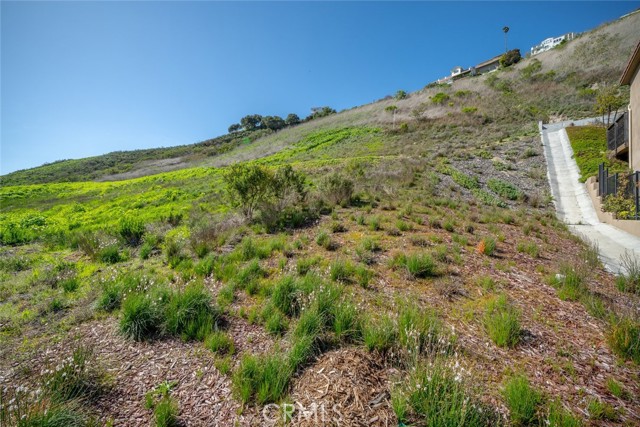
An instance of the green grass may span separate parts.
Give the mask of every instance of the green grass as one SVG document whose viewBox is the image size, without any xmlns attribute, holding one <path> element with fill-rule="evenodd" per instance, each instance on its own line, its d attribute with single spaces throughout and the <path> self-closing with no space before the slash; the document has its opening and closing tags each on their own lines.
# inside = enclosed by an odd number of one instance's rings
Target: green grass
<svg viewBox="0 0 640 427">
<path fill-rule="evenodd" d="M 363 329 L 363 340 L 366 347 L 369 351 L 377 351 L 383 353 L 389 352 L 391 350 L 396 346 L 398 335 L 397 327 L 392 318 L 386 315 L 378 317 L 370 317 L 364 322 Z"/>
<path fill-rule="evenodd" d="M 411 425 L 420 425 L 438 427 L 478 426 L 502 426 L 502 421 L 496 412 L 479 401 L 462 378 L 460 373 L 445 360 L 438 358 L 433 362 L 429 364 L 419 364 L 416 368 L 411 370 L 407 378 L 394 388 L 391 393 L 392 406 L 399 421 Z"/>
<path fill-rule="evenodd" d="M 435 261 L 431 255 L 427 253 L 413 253 L 408 255 L 404 254 L 396 254 L 392 261 L 392 265 L 397 268 L 403 268 L 409 277 L 413 279 L 436 276 L 438 274 Z"/>
<path fill-rule="evenodd" d="M 202 285 L 198 284 L 190 284 L 181 291 L 175 292 L 171 295 L 165 311 L 165 323 L 168 333 L 182 337 L 183 340 L 195 340 L 202 341 L 212 332 L 217 328 L 217 323 L 220 316 L 220 312 L 218 308 L 212 304 L 211 297 Z"/>
<path fill-rule="evenodd" d="M 331 264 L 330 269 L 330 276 L 331 280 L 335 281 L 344 282 L 349 282 L 352 280 L 352 276 L 356 273 L 356 268 L 350 261 L 342 259 L 337 259 Z"/>
<path fill-rule="evenodd" d="M 513 347 L 519 343 L 521 331 L 520 322 L 520 313 L 507 300 L 504 294 L 494 298 L 488 302 L 486 310 L 483 319 L 484 326 L 489 336 L 494 343 L 500 347 Z"/>
<path fill-rule="evenodd" d="M 221 331 L 215 331 L 206 336 L 204 343 L 205 347 L 217 354 L 222 355 L 233 355 L 235 352 L 235 346 L 232 338 L 228 336 L 228 335 Z"/>
<path fill-rule="evenodd" d="M 292 276 L 286 276 L 274 285 L 271 296 L 271 301 L 275 307 L 288 316 L 296 316 L 299 312 L 301 308 L 301 302 L 302 292 L 297 281 Z"/>
<path fill-rule="evenodd" d="M 548 427 L 580 427 L 583 425 L 582 421 L 568 410 L 562 407 L 561 403 L 557 401 L 553 401 L 549 406 L 547 420 L 546 420 Z"/>
<path fill-rule="evenodd" d="M 608 341 L 610 346 L 615 353 L 623 358 L 631 360 L 638 365 L 640 365 L 640 323 L 627 317 L 621 319 L 613 322 L 610 327 L 610 331 L 608 337 Z"/>
<path fill-rule="evenodd" d="M 530 385 L 529 380 L 524 375 L 517 375 L 508 380 L 504 388 L 502 393 L 510 413 L 510 418 L 514 426 L 525 426 L 534 425 L 539 417 L 538 411 L 542 401 L 542 395 Z"/>
<path fill-rule="evenodd" d="M 585 182 L 588 177 L 597 175 L 599 164 L 604 163 L 609 169 L 611 174 L 618 172 L 626 172 L 628 168 L 622 162 L 609 160 L 607 156 L 606 131 L 605 127 L 595 126 L 573 126 L 565 128 L 567 133 L 573 150 L 575 159 L 581 174 L 580 182 Z"/>
<path fill-rule="evenodd" d="M 125 298 L 122 304 L 122 312 L 119 327 L 122 334 L 128 338 L 138 341 L 153 338 L 161 332 L 163 319 L 158 305 L 147 296 L 139 293 L 132 293 Z"/>
<path fill-rule="evenodd" d="M 617 410 L 612 406 L 608 403 L 595 398 L 594 398 L 589 401 L 587 408 L 587 410 L 590 419 L 594 420 L 617 421 L 619 418 L 619 414 Z"/>
<path fill-rule="evenodd" d="M 48 369 L 43 380 L 43 388 L 46 396 L 55 402 L 61 403 L 77 399 L 90 399 L 100 393 L 102 386 L 102 375 L 97 367 L 92 348 L 81 346 L 75 349 L 70 357 L 64 360 L 52 369 Z"/>
</svg>

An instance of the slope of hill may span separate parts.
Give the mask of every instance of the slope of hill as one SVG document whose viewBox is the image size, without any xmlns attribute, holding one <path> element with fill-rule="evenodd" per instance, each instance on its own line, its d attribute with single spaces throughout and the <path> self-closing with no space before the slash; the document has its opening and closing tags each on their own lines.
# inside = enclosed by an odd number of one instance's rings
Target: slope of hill
<svg viewBox="0 0 640 427">
<path fill-rule="evenodd" d="M 599 28 L 562 47 L 497 73 L 458 81 L 451 87 L 428 87 L 401 100 L 386 99 L 243 143 L 227 140 L 230 150 L 187 160 L 192 146 L 165 165 L 154 163 L 153 175 L 122 179 L 146 172 L 137 153 L 123 154 L 134 167 L 123 176 L 104 169 L 90 178 L 109 182 L 35 182 L 82 179 L 61 163 L 59 171 L 38 168 L 3 178 L 0 199 L 0 421 L 10 426 L 57 418 L 67 425 L 172 425 L 280 425 L 288 402 L 297 402 L 289 425 L 314 426 L 304 410 L 324 411 L 325 425 L 553 425 L 636 425 L 640 423 L 640 299 L 636 276 L 614 279 L 598 262 L 595 249 L 569 233 L 551 207 L 536 120 L 592 115 L 593 85 L 616 80 L 640 27 L 640 13 Z M 254 201 L 253 189 L 264 189 L 251 219 L 236 205 Z M 162 168 L 188 165 L 197 167 L 166 171 Z M 395 119 L 387 107 L 396 105 Z"/>
</svg>

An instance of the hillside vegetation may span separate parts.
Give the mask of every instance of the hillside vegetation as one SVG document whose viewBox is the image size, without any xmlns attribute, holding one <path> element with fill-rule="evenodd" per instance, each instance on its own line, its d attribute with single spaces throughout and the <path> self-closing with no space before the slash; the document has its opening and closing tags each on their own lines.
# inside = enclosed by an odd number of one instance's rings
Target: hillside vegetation
<svg viewBox="0 0 640 427">
<path fill-rule="evenodd" d="M 303 413 L 314 405 L 325 409 L 326 425 L 523 426 L 636 425 L 640 423 L 640 292 L 638 263 L 630 258 L 628 276 L 615 278 L 603 270 L 595 249 L 574 236 L 555 218 L 536 121 L 592 116 L 596 86 L 616 81 L 638 36 L 640 13 L 589 32 L 566 45 L 498 72 L 375 102 L 275 132 L 235 134 L 192 146 L 116 154 L 49 165 L 3 176 L 0 191 L 0 418 L 2 425 L 314 425 Z M 290 402 L 298 402 L 290 419 L 283 419 Z"/>
</svg>

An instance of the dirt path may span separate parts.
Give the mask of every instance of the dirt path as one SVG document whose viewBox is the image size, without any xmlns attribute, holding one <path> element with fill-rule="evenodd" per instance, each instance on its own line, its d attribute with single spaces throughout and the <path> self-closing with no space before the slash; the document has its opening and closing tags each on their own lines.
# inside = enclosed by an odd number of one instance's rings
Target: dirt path
<svg viewBox="0 0 640 427">
<path fill-rule="evenodd" d="M 584 184 L 579 182 L 579 169 L 573 157 L 573 152 L 568 137 L 564 128 L 571 123 L 578 125 L 593 123 L 588 119 L 579 121 L 544 125 L 540 124 L 541 137 L 548 169 L 548 177 L 558 216 L 567 224 L 573 233 L 581 236 L 598 245 L 600 257 L 606 269 L 614 273 L 624 272 L 624 268 L 620 261 L 625 252 L 640 258 L 640 238 L 627 233 L 608 224 L 601 223 L 598 218 L 595 209 Z"/>
</svg>

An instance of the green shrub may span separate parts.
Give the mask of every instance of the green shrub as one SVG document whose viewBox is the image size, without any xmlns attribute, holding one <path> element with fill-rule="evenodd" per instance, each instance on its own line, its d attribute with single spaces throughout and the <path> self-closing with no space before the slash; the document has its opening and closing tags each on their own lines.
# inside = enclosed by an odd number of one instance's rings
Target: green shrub
<svg viewBox="0 0 640 427">
<path fill-rule="evenodd" d="M 177 404 L 173 399 L 169 398 L 164 398 L 156 404 L 154 411 L 155 427 L 177 427 L 180 425 L 177 417 L 178 413 L 178 409 Z"/>
<path fill-rule="evenodd" d="M 288 316 L 294 316 L 298 314 L 301 308 L 301 293 L 298 284 L 294 278 L 290 276 L 285 276 L 275 285 L 272 291 L 271 298 L 273 305 Z"/>
<path fill-rule="evenodd" d="M 435 104 L 443 104 L 450 99 L 449 95 L 443 92 L 440 92 L 431 97 L 431 101 Z"/>
<path fill-rule="evenodd" d="M 465 106 L 464 108 L 463 106 L 461 110 L 463 113 L 470 114 L 474 113 L 478 111 L 478 108 L 474 106 Z"/>
<path fill-rule="evenodd" d="M 395 99 L 400 100 L 405 99 L 407 96 L 407 92 L 403 90 L 398 90 L 395 95 Z"/>
<path fill-rule="evenodd" d="M 333 205 L 340 205 L 345 206 L 349 204 L 353 195 L 354 187 L 354 182 L 340 173 L 335 172 L 323 179 L 320 184 L 320 188 L 323 193 L 325 198 Z"/>
<path fill-rule="evenodd" d="M 508 408 L 509 408 L 511 421 L 516 426 L 526 426 L 534 424 L 538 418 L 538 411 L 542 401 L 542 395 L 530 385 L 529 381 L 524 375 L 517 375 L 508 380 L 503 391 L 503 395 Z"/>
<path fill-rule="evenodd" d="M 294 338 L 291 349 L 287 357 L 287 361 L 289 365 L 289 369 L 294 372 L 299 368 L 310 361 L 316 352 L 316 343 L 317 337 L 308 335 L 302 335 Z"/>
<path fill-rule="evenodd" d="M 142 238 L 145 233 L 145 225 L 142 219 L 126 216 L 121 219 L 118 227 L 118 231 L 119 235 L 123 238 L 126 243 L 131 246 L 136 246 L 141 242 Z"/>
<path fill-rule="evenodd" d="M 165 311 L 167 331 L 172 334 L 179 335 L 184 340 L 196 340 L 201 341 L 217 327 L 217 322 L 220 316 L 219 310 L 211 304 L 211 297 L 202 285 L 198 284 L 189 284 L 181 291 L 175 292 L 171 295 Z"/>
<path fill-rule="evenodd" d="M 519 341 L 521 332 L 520 325 L 520 314 L 515 308 L 508 303 L 505 295 L 503 294 L 489 301 L 483 320 L 484 326 L 487 332 L 494 343 L 500 347 L 514 347 Z"/>
<path fill-rule="evenodd" d="M 141 341 L 152 337 L 160 333 L 162 326 L 162 317 L 159 311 L 159 306 L 153 301 L 145 295 L 137 293 L 130 293 L 122 303 L 122 313 L 120 321 L 120 332 L 127 337 L 136 341 Z"/>
<path fill-rule="evenodd" d="M 235 353 L 235 346 L 232 338 L 228 336 L 228 335 L 221 331 L 215 331 L 206 336 L 204 343 L 205 347 L 212 351 L 220 355 L 231 355 Z"/>
<path fill-rule="evenodd" d="M 514 185 L 508 182 L 498 179 L 489 179 L 487 182 L 487 186 L 494 192 L 500 196 L 510 200 L 516 200 L 520 199 L 524 196 L 522 191 Z"/>
</svg>

